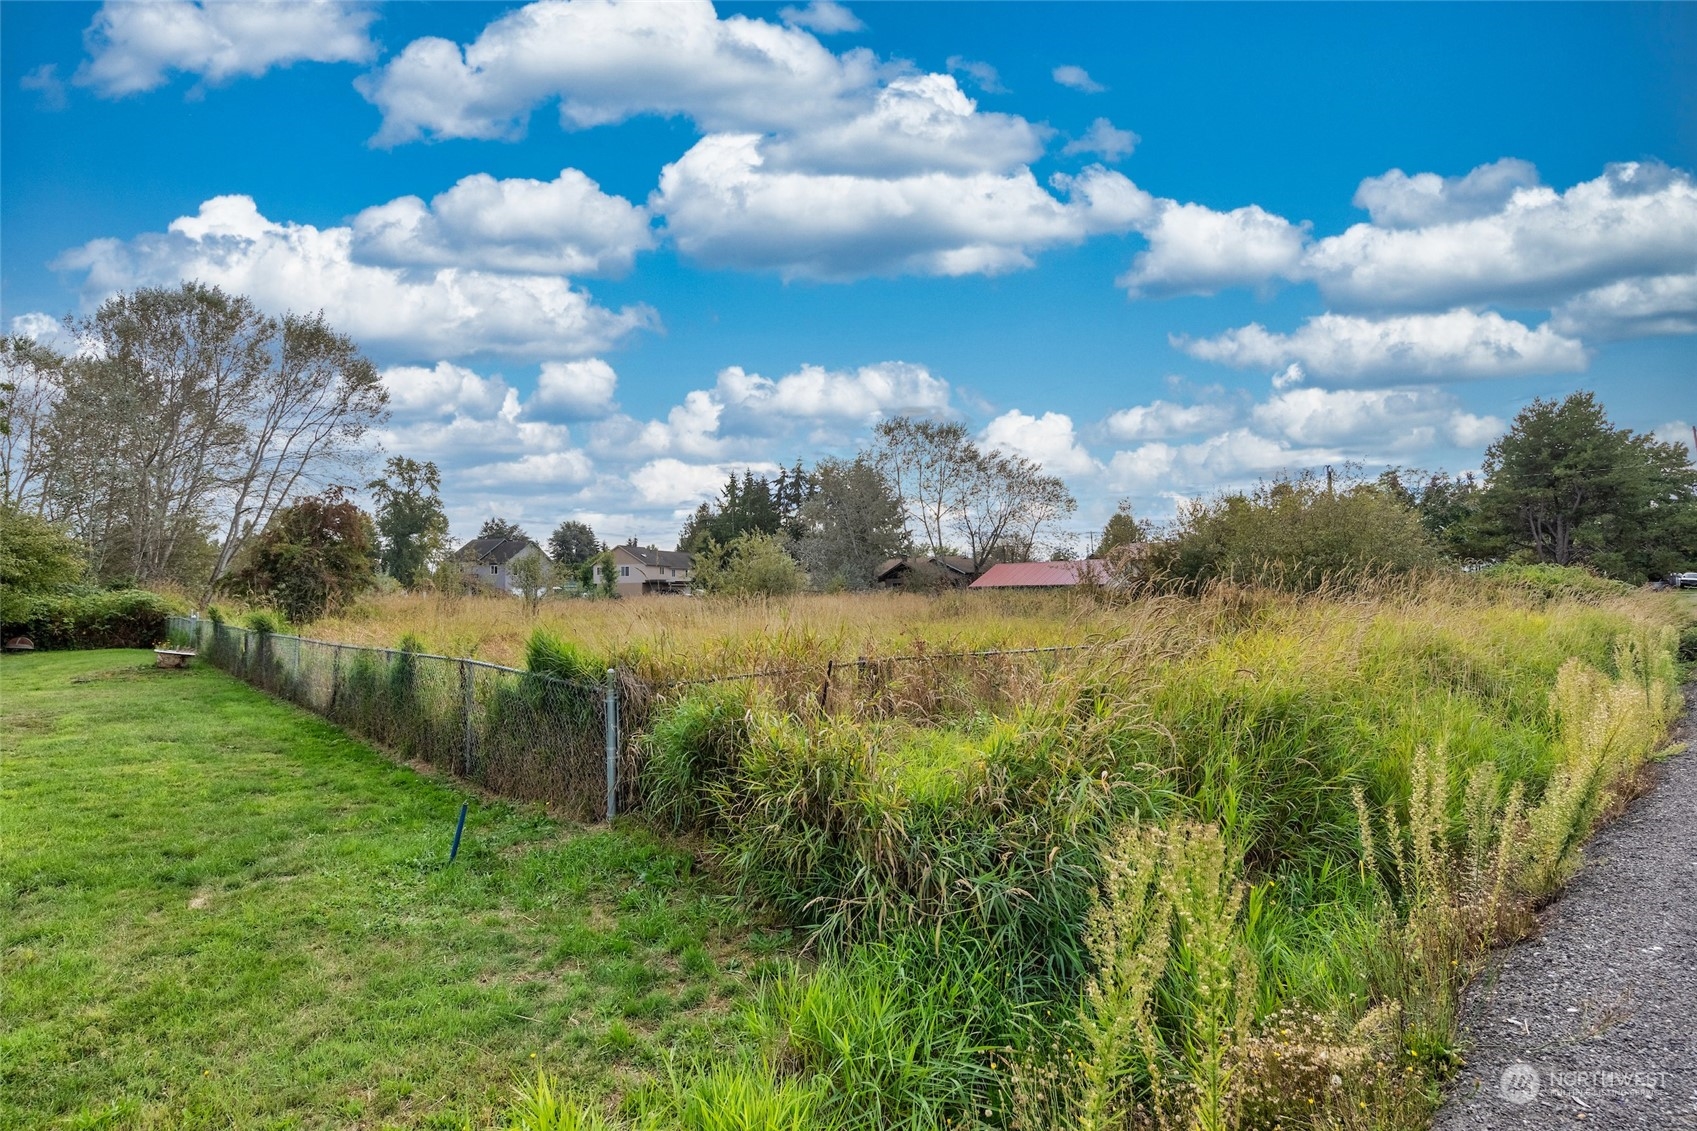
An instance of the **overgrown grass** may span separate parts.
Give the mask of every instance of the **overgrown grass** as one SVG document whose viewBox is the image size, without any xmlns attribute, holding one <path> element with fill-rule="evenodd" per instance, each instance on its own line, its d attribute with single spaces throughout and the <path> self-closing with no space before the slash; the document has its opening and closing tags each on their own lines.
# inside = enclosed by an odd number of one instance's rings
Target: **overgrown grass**
<svg viewBox="0 0 1697 1131">
<path fill-rule="evenodd" d="M 1095 634 L 1118 631 L 1120 619 L 1083 594 L 950 592 L 937 598 L 895 591 L 854 594 L 801 594 L 781 599 L 640 597 L 617 600 L 550 599 L 533 619 L 520 602 L 506 597 L 448 597 L 406 594 L 375 596 L 335 616 L 306 627 L 306 635 L 341 642 L 391 647 L 403 633 L 413 633 L 433 652 L 523 667 L 533 630 L 540 628 L 587 654 L 651 683 L 795 665 L 823 666 L 827 660 L 910 653 L 920 647 L 941 651 L 1075 644 Z M 819 681 L 810 675 L 806 685 L 816 689 Z"/>
<path fill-rule="evenodd" d="M 813 1115 L 818 1126 L 1204 1127 L 1421 1126 L 1455 1063 L 1455 997 L 1487 946 L 1511 935 L 1572 870 L 1595 821 L 1626 797 L 1673 715 L 1681 605 L 1676 598 L 1509 584 L 1501 578 L 1399 584 L 1299 598 L 1255 590 L 1217 590 L 1196 601 L 1144 600 L 1091 615 L 1122 618 L 1122 633 L 1059 666 L 1038 690 L 969 718 L 817 708 L 747 686 L 694 690 L 657 716 L 650 734 L 651 798 L 670 823 L 704 829 L 743 889 L 803 925 L 828 958 L 811 981 L 764 996 L 772 1087 L 832 1080 Z M 904 977 L 882 977 L 888 953 L 900 954 Z M 831 1028 L 855 1036 L 834 1046 L 816 1035 Z"/>
<path fill-rule="evenodd" d="M 742 907 L 693 871 L 691 857 L 632 825 L 587 830 L 462 792 L 393 763 L 327 725 L 207 668 L 155 672 L 145 652 L 81 652 L 6 658 L 0 665 L 4 691 L 0 858 L 0 1127 L 340 1128 L 489 1126 L 510 1103 L 512 1083 L 548 1071 L 604 1116 L 633 1085 L 663 1075 L 670 1058 L 711 1062 L 755 1047 L 737 1013 L 761 954 L 782 956 L 784 935 L 754 931 Z M 460 802 L 471 804 L 464 842 L 453 866 L 446 859 Z"/>
</svg>

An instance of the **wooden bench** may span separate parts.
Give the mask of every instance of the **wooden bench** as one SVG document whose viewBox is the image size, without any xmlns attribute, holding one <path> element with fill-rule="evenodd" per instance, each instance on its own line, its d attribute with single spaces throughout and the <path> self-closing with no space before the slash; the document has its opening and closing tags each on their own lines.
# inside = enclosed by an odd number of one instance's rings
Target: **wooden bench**
<svg viewBox="0 0 1697 1131">
<path fill-rule="evenodd" d="M 162 648 L 155 648 L 156 668 L 187 668 L 191 659 L 197 654 L 193 651 Z"/>
</svg>

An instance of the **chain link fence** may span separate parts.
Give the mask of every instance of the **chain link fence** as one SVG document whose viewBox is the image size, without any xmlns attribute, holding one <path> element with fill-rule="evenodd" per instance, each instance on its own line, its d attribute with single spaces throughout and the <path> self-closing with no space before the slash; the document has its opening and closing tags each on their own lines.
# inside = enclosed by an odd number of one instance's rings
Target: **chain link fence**
<svg viewBox="0 0 1697 1131">
<path fill-rule="evenodd" d="M 188 617 L 172 617 L 170 638 L 220 669 L 281 698 L 289 700 L 400 756 L 516 799 L 540 801 L 583 820 L 642 808 L 642 743 L 636 740 L 658 704 L 706 684 L 743 683 L 759 686 L 771 707 L 799 715 L 844 715 L 860 721 L 903 717 L 929 726 L 985 712 L 998 713 L 1038 697 L 1065 664 L 1082 654 L 1100 654 L 1101 644 L 860 657 L 651 685 L 625 672 L 610 670 L 602 682 L 583 682 L 462 658 L 321 641 Z"/>
<path fill-rule="evenodd" d="M 297 704 L 402 757 L 466 779 L 504 796 L 542 802 L 584 820 L 638 807 L 636 748 L 631 741 L 651 696 L 610 670 L 605 683 L 578 682 L 468 659 L 327 642 L 175 616 L 168 625 L 173 643 L 191 648 L 210 664 L 271 694 Z"/>
</svg>

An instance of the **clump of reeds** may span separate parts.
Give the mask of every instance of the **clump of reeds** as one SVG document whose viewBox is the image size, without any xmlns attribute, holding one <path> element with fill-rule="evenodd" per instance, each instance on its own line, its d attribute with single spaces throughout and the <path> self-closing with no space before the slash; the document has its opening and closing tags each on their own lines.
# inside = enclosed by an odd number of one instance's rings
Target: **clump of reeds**
<svg viewBox="0 0 1697 1131">
<path fill-rule="evenodd" d="M 1525 840 L 1520 850 L 1519 887 L 1535 900 L 1547 898 L 1579 867 L 1580 849 L 1599 819 L 1658 746 L 1680 702 L 1672 681 L 1672 630 L 1666 630 L 1653 641 L 1635 634 L 1618 639 L 1615 654 L 1616 680 L 1575 658 L 1562 665 L 1549 700 L 1559 731 L 1562 759 L 1538 802 L 1527 815 Z"/>
<path fill-rule="evenodd" d="M 1078 1008 L 1078 1043 L 1058 1056 L 1016 1068 L 1010 1083 L 1015 1122 L 1022 1127 L 1103 1129 L 1149 1123 L 1159 1127 L 1220 1131 L 1237 1126 L 1245 1094 L 1242 1074 L 1250 1047 L 1257 971 L 1242 936 L 1243 887 L 1231 851 L 1215 826 L 1183 821 L 1169 826 L 1131 826 L 1121 831 L 1105 854 L 1102 893 L 1088 915 L 1085 937 L 1093 968 Z"/>
</svg>

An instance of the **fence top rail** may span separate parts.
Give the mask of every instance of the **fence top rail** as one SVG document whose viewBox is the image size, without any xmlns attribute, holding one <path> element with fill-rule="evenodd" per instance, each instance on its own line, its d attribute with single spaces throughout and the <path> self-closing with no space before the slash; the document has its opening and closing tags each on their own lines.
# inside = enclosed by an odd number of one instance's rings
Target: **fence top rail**
<svg viewBox="0 0 1697 1131">
<path fill-rule="evenodd" d="M 636 680 L 653 691 L 771 677 L 806 674 L 838 667 L 865 667 L 873 664 L 1072 652 L 1102 648 L 1104 643 L 1097 641 L 1070 645 L 949 652 L 922 652 L 897 655 L 832 659 L 798 667 L 772 669 L 665 681 L 657 684 Z M 416 658 L 480 667 L 488 670 L 546 679 L 565 685 L 588 688 L 601 686 L 470 658 L 400 650 L 378 646 L 329 641 L 278 633 L 265 635 L 333 648 L 379 653 L 389 656 L 407 655 Z M 237 630 L 250 635 L 261 635 L 255 630 L 225 622 L 213 626 Z M 168 618 L 202 624 L 198 616 Z"/>
<path fill-rule="evenodd" d="M 212 623 L 214 628 L 232 629 L 250 635 L 266 635 L 278 639 L 288 640 L 331 648 L 378 653 L 390 656 L 406 655 L 417 659 L 434 660 L 477 667 L 489 670 L 544 679 L 565 685 L 599 689 L 602 685 L 581 683 L 545 673 L 535 672 L 466 657 L 454 657 L 438 654 L 408 651 L 371 645 L 334 642 L 283 633 L 260 633 L 256 630 L 226 622 L 203 622 L 197 617 L 172 617 L 171 620 L 181 620 L 193 623 Z"/>
</svg>

